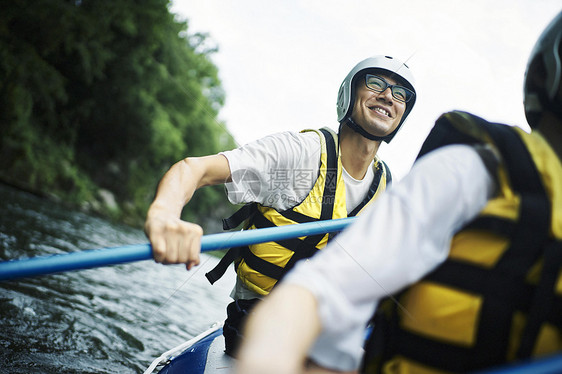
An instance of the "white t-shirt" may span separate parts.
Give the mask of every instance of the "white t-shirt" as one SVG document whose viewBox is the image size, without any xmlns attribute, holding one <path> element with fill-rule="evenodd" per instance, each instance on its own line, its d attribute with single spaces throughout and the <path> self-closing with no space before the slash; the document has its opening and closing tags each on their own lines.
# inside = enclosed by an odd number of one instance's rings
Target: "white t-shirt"
<svg viewBox="0 0 562 374">
<path fill-rule="evenodd" d="M 284 279 L 284 283 L 297 284 L 310 290 L 316 296 L 322 331 L 310 353 L 311 358 L 321 365 L 332 369 L 345 371 L 356 369 L 360 364 L 365 325 L 374 312 L 380 299 L 390 295 L 419 280 L 443 262 L 448 254 L 452 237 L 464 224 L 474 218 L 485 205 L 494 190 L 494 183 L 477 152 L 469 146 L 455 145 L 436 150 L 418 161 L 407 176 L 382 196 L 361 215 L 354 224 L 334 239 L 328 246 L 309 261 L 300 261 Z"/>
<path fill-rule="evenodd" d="M 285 210 L 293 207 L 304 200 L 315 184 L 319 171 L 321 152 L 321 143 L 319 135 L 315 132 L 296 133 L 292 132 L 284 132 L 271 135 L 245 145 L 239 148 L 221 153 L 227 158 L 232 176 L 232 182 L 226 184 L 227 194 L 229 201 L 234 204 L 254 202 L 280 210 Z M 374 177 L 374 171 L 371 163 L 365 176 L 362 180 L 353 179 L 343 168 L 342 175 L 346 189 L 346 205 L 348 213 L 361 203 L 368 191 Z M 262 296 L 248 289 L 237 277 L 236 283 L 230 297 L 236 299 L 243 299 L 262 298 Z"/>
<path fill-rule="evenodd" d="M 245 145 L 239 148 L 221 153 L 228 159 L 233 181 L 226 184 L 229 201 L 234 204 L 254 202 L 280 210 L 285 210 L 293 207 L 304 200 L 314 185 L 318 176 L 321 152 L 321 145 L 320 138 L 316 132 L 295 133 L 291 132 L 284 132 L 271 135 Z M 346 188 L 346 201 L 348 213 L 361 203 L 368 191 L 374 177 L 374 172 L 371 164 L 363 180 L 353 179 L 344 169 L 342 174 Z"/>
</svg>

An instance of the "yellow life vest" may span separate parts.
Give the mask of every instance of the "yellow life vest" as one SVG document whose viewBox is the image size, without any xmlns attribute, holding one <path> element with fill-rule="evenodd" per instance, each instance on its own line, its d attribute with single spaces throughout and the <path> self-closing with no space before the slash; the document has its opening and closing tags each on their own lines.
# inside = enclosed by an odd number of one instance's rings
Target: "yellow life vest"
<svg viewBox="0 0 562 374">
<path fill-rule="evenodd" d="M 482 119 L 463 112 L 452 112 L 441 116 L 423 145 L 421 155 L 446 144 L 486 144 L 496 148 L 503 157 L 497 172 L 499 195 L 490 201 L 476 218 L 454 236 L 447 260 L 434 271 L 393 299 L 382 301 L 374 318 L 374 332 L 367 344 L 363 372 L 418 373 L 464 372 L 488 368 L 516 360 L 547 355 L 562 349 L 562 164 L 552 149 L 539 133 L 528 134 L 520 129 L 498 124 L 491 124 Z"/>
<path fill-rule="evenodd" d="M 303 131 L 314 131 L 319 135 L 321 142 L 321 154 L 318 178 L 306 198 L 292 208 L 282 211 L 255 203 L 247 205 L 226 221 L 225 228 L 236 227 L 241 219 L 247 217 L 245 229 L 255 229 L 341 218 L 347 217 L 345 185 L 342 176 L 342 165 L 339 153 L 338 136 L 329 128 Z M 316 251 L 324 247 L 333 235 L 327 234 L 317 235 L 257 244 L 229 250 L 216 268 L 206 274 L 211 283 L 220 278 L 230 263 L 235 260 L 237 275 L 247 288 L 261 295 L 267 295 L 276 283 L 297 261 L 314 255 Z M 375 175 L 368 192 L 363 200 L 348 216 L 353 216 L 359 213 L 384 191 L 390 180 L 390 173 L 385 163 L 375 155 L 374 166 Z"/>
</svg>

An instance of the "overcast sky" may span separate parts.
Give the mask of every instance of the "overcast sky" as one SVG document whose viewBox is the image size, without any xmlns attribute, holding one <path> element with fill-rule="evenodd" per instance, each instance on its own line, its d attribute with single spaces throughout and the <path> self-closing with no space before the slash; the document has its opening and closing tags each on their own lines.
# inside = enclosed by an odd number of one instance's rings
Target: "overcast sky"
<svg viewBox="0 0 562 374">
<path fill-rule="evenodd" d="M 547 24 L 562 8 L 562 0 L 396 0 L 392 1 L 342 0 L 290 0 L 276 1 L 254 0 L 175 0 L 171 10 L 189 23 L 189 33 L 202 32 L 209 34 L 208 44 L 220 50 L 211 57 L 219 69 L 219 75 L 226 93 L 226 103 L 219 116 L 240 145 L 274 132 L 327 126 L 337 130 L 336 98 L 339 85 L 352 67 L 362 59 L 379 54 L 390 55 L 407 62 L 416 78 L 418 97 L 415 108 L 394 140 L 380 149 L 380 154 L 388 163 L 395 177 L 399 179 L 408 171 L 425 137 L 440 114 L 453 109 L 468 111 L 492 121 L 516 125 L 528 130 L 522 106 L 522 83 L 527 59 L 536 39 Z"/>
</svg>

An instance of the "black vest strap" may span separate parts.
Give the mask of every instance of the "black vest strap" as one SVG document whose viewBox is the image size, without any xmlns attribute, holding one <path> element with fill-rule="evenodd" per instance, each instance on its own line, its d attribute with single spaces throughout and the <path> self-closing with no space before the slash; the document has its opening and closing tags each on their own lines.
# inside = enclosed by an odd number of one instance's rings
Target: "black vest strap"
<svg viewBox="0 0 562 374">
<path fill-rule="evenodd" d="M 205 274 L 206 277 L 211 284 L 213 284 L 224 275 L 230 264 L 236 260 L 240 255 L 241 247 L 236 247 L 234 248 L 230 248 L 215 267 L 210 271 Z"/>
<path fill-rule="evenodd" d="M 326 234 L 319 234 L 321 235 L 310 236 L 300 241 L 299 245 L 294 249 L 294 254 L 285 266 L 283 275 L 285 275 L 288 271 L 294 267 L 294 266 L 299 260 L 312 257 L 318 250 L 317 245 Z"/>
<path fill-rule="evenodd" d="M 223 230 L 229 230 L 237 227 L 243 222 L 248 219 L 251 219 L 257 210 L 257 203 L 248 203 L 244 205 L 233 214 L 229 217 L 222 220 L 223 224 Z"/>
<path fill-rule="evenodd" d="M 353 209 L 348 215 L 348 217 L 356 216 L 369 202 L 373 198 L 377 191 L 380 185 L 381 180 L 383 175 L 381 165 L 384 169 L 386 173 L 386 178 L 385 187 L 387 188 L 391 185 L 392 181 L 392 176 L 390 170 L 388 166 L 384 161 L 380 160 L 377 168 L 372 182 L 367 195 L 360 204 Z M 328 243 L 329 242 L 334 239 L 340 232 L 333 232 L 329 234 L 329 235 Z"/>
<path fill-rule="evenodd" d="M 473 221 L 466 225 L 462 230 L 468 229 L 487 230 L 503 235 L 507 237 L 511 237 L 516 229 L 516 225 L 513 221 L 490 216 L 482 216 L 477 218 Z"/>
<path fill-rule="evenodd" d="M 381 162 L 383 165 L 386 172 L 386 186 L 388 187 L 391 185 L 392 181 L 392 174 L 390 169 L 387 164 L 383 161 L 381 159 Z"/>
<path fill-rule="evenodd" d="M 322 198 L 322 206 L 319 220 L 331 219 L 333 215 L 333 209 L 335 201 L 335 196 L 337 184 L 338 170 L 338 149 L 336 148 L 336 144 L 331 132 L 325 129 L 320 129 L 324 137 L 326 145 L 327 157 L 326 168 L 327 166 L 324 188 L 324 192 Z M 318 221 L 316 218 L 304 215 L 304 214 L 294 211 L 294 207 L 278 213 L 285 217 L 298 223 L 302 223 Z"/>
<path fill-rule="evenodd" d="M 253 261 L 254 267 L 247 261 L 248 265 L 254 269 L 274 279 L 278 280 L 292 268 L 297 261 L 304 258 L 308 258 L 314 255 L 318 250 L 316 246 L 325 234 L 318 234 L 320 235 L 310 236 L 303 239 L 295 238 L 280 240 L 276 241 L 276 243 L 294 252 L 293 255 L 285 267 L 278 271 L 273 271 L 264 267 L 259 267 L 261 262 Z M 260 214 L 255 216 L 254 225 L 258 228 L 274 227 L 275 225 Z M 246 256 L 250 257 L 252 256 L 258 258 L 251 251 L 247 251 L 242 257 L 247 260 Z M 266 261 L 260 259 L 261 261 L 266 262 Z"/>
<path fill-rule="evenodd" d="M 381 160 L 377 166 L 374 177 L 367 194 L 361 203 L 354 208 L 348 215 L 348 217 L 356 216 L 361 210 L 365 205 L 369 203 L 377 191 L 383 174 L 383 167 L 387 172 L 387 176 L 391 175 L 390 174 L 389 170 L 385 163 Z"/>
<path fill-rule="evenodd" d="M 562 297 L 556 295 L 555 289 L 562 265 L 562 242 L 557 241 L 549 243 L 545 251 L 543 265 L 543 269 L 540 281 L 534 296 L 531 308 L 527 317 L 527 324 L 523 333 L 520 346 L 516 356 L 519 358 L 526 358 L 531 356 L 541 328 L 544 322 L 548 322 L 562 330 Z"/>
<path fill-rule="evenodd" d="M 339 150 L 336 146 L 335 141 L 330 132 L 325 129 L 320 129 L 326 139 L 327 155 L 327 169 L 323 195 L 322 198 L 322 206 L 320 220 L 325 220 L 333 218 L 333 209 L 335 202 L 335 198 L 338 174 L 338 162 Z"/>
<path fill-rule="evenodd" d="M 235 247 L 229 249 L 214 268 L 205 274 L 210 283 L 213 284 L 224 275 L 230 264 L 240 257 L 241 249 L 244 247 Z M 243 221 L 250 220 L 259 212 L 256 203 L 248 203 L 243 206 L 232 215 L 229 217 L 223 220 L 223 230 L 229 230 L 239 226 Z"/>
<path fill-rule="evenodd" d="M 262 274 L 274 279 L 278 280 L 282 277 L 285 272 L 285 269 L 269 262 L 255 255 L 251 251 L 248 247 L 244 247 L 241 252 L 241 256 L 247 264 L 249 266 L 253 269 L 258 271 Z"/>
</svg>

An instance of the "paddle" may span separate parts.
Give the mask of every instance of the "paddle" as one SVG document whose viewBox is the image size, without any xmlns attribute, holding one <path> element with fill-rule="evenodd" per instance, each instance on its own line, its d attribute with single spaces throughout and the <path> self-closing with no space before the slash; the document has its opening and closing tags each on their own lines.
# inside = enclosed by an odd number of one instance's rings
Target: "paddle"
<svg viewBox="0 0 562 374">
<path fill-rule="evenodd" d="M 152 249 L 150 244 L 138 244 L 110 248 L 94 249 L 77 252 L 6 261 L 0 262 L 0 281 L 32 276 L 43 275 L 61 272 L 107 266 L 152 259 Z M 354 217 L 268 228 L 256 230 L 241 231 L 207 235 L 203 236 L 201 242 L 201 251 L 204 252 L 277 240 L 341 231 L 353 221 Z"/>
</svg>

